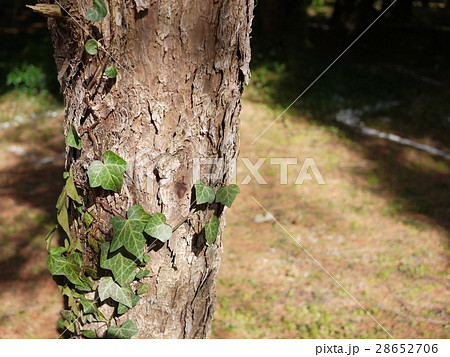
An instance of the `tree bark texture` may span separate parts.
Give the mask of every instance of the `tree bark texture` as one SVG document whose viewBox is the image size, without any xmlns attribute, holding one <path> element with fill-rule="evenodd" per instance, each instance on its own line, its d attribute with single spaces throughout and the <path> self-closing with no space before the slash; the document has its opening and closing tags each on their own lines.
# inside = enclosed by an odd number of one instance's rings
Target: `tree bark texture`
<svg viewBox="0 0 450 357">
<path fill-rule="evenodd" d="M 249 78 L 250 46 L 249 42 L 254 0 L 105 0 L 110 14 L 101 21 L 93 23 L 84 18 L 87 9 L 92 6 L 92 0 L 57 1 L 71 14 L 59 19 L 49 19 L 49 27 L 53 41 L 59 79 L 65 100 L 65 133 L 72 126 L 84 128 L 81 151 L 67 147 L 66 169 L 73 168 L 75 180 L 88 186 L 87 170 L 90 163 L 109 149 L 130 163 L 120 194 L 96 189 L 97 197 L 125 216 L 129 206 L 141 204 L 148 213 L 163 212 L 172 227 L 189 215 L 193 201 L 193 158 L 223 158 L 222 165 L 209 167 L 226 184 L 233 178 L 239 145 L 239 118 L 243 85 Z M 116 322 L 132 319 L 139 329 L 138 338 L 205 338 L 210 334 L 215 302 L 215 285 L 220 261 L 221 243 L 225 209 L 211 205 L 196 211 L 176 231 L 169 241 L 152 248 L 147 268 L 151 272 L 143 281 L 151 287 L 137 305 Z M 85 193 L 83 197 L 86 208 L 93 209 L 99 224 L 98 234 L 110 241 L 112 212 Z M 213 245 L 207 246 L 204 235 L 205 224 L 214 214 L 219 215 L 221 225 L 218 238 Z M 102 41 L 107 52 L 100 50 L 96 56 L 88 55 L 83 47 L 91 34 L 95 39 L 106 38 Z M 103 74 L 105 65 L 114 64 L 120 74 L 111 80 Z M 84 229 L 72 220 L 71 228 L 83 237 Z M 83 243 L 85 261 L 89 259 L 89 248 Z M 109 307 L 105 303 L 102 310 L 107 313 Z M 217 182 L 205 182 L 213 186 Z"/>
</svg>

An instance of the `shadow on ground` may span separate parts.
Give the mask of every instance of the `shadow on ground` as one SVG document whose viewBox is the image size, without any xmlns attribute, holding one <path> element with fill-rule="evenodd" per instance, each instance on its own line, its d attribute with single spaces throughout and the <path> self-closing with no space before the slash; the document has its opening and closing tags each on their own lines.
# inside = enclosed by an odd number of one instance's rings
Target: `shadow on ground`
<svg viewBox="0 0 450 357">
<path fill-rule="evenodd" d="M 431 25 L 417 16 L 410 23 L 398 24 L 387 18 L 372 28 L 309 89 L 289 111 L 296 116 L 306 118 L 311 122 L 327 126 L 358 145 L 358 147 L 375 166 L 371 178 L 374 190 L 389 197 L 389 205 L 386 209 L 386 215 L 391 210 L 409 215 L 407 219 L 420 218 L 425 222 L 429 220 L 438 224 L 450 233 L 450 175 L 449 162 L 439 157 L 431 157 L 419 151 L 386 141 L 365 136 L 337 122 L 336 115 L 343 110 L 359 110 L 366 126 L 429 145 L 450 153 L 450 101 L 450 75 L 448 69 L 450 34 L 447 28 Z M 338 37 L 326 27 L 327 23 L 322 20 L 309 19 L 310 46 L 298 50 L 295 57 L 277 58 L 276 53 L 271 56 L 258 56 L 257 49 L 253 69 L 252 85 L 248 89 L 249 98 L 257 102 L 270 102 L 282 112 L 304 89 L 308 87 L 347 46 L 352 40 Z M 290 116 L 288 111 L 280 122 Z"/>
</svg>

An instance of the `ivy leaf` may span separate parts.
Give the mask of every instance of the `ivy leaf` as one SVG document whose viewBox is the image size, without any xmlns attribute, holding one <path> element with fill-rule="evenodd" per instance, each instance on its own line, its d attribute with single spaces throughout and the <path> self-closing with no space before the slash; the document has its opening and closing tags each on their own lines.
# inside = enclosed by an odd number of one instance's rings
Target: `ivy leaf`
<svg viewBox="0 0 450 357">
<path fill-rule="evenodd" d="M 58 329 L 63 330 L 65 330 L 64 325 L 64 320 L 61 318 L 60 317 L 57 321 L 57 325 Z"/>
<path fill-rule="evenodd" d="M 77 264 L 81 267 L 81 266 L 83 262 L 83 260 L 81 254 L 79 252 L 75 252 L 72 254 L 74 259 Z"/>
<path fill-rule="evenodd" d="M 73 316 L 71 311 L 69 310 L 60 310 L 60 313 L 64 320 L 71 322 L 73 321 Z"/>
<path fill-rule="evenodd" d="M 97 314 L 100 312 L 97 307 L 94 300 L 89 300 L 84 297 L 81 297 L 80 299 L 80 303 L 82 306 L 84 314 Z"/>
<path fill-rule="evenodd" d="M 127 162 L 111 151 L 106 151 L 103 157 L 103 162 L 96 160 L 91 163 L 88 169 L 89 183 L 92 188 L 100 186 L 106 190 L 111 190 L 116 192 L 120 191 L 123 184 L 123 175 L 128 167 Z"/>
<path fill-rule="evenodd" d="M 146 284 L 142 284 L 144 285 L 139 286 L 136 292 L 139 295 L 141 295 L 148 291 L 149 287 L 150 286 Z"/>
<path fill-rule="evenodd" d="M 127 320 L 120 326 L 122 327 L 114 326 L 110 326 L 107 331 L 107 338 L 120 339 L 129 339 L 136 334 L 139 330 L 131 320 Z"/>
<path fill-rule="evenodd" d="M 72 124 L 68 132 L 67 137 L 67 145 L 76 149 L 81 150 L 82 145 L 82 141 L 74 125 Z"/>
<path fill-rule="evenodd" d="M 122 287 L 115 283 L 111 277 L 102 277 L 99 284 L 98 289 L 99 296 L 102 302 L 107 299 L 111 298 L 115 301 L 119 302 L 131 308 L 132 306 L 132 293 L 131 289 L 127 289 Z"/>
<path fill-rule="evenodd" d="M 215 241 L 217 237 L 220 223 L 218 218 L 215 215 L 210 221 L 205 224 L 205 231 L 206 239 L 209 245 L 212 245 Z"/>
<path fill-rule="evenodd" d="M 44 240 L 45 242 L 47 251 L 49 251 L 51 246 L 52 238 L 54 234 L 54 233 L 58 227 L 59 226 L 54 226 L 51 231 L 47 234 Z"/>
<path fill-rule="evenodd" d="M 98 271 L 96 269 L 86 266 L 83 267 L 83 268 L 86 273 L 94 279 L 97 280 L 99 279 Z"/>
<path fill-rule="evenodd" d="M 97 321 L 108 321 L 98 308 L 95 300 L 90 300 L 86 299 L 83 295 L 80 298 L 80 305 L 82 306 L 84 315 L 92 314 Z"/>
<path fill-rule="evenodd" d="M 199 179 L 195 184 L 196 198 L 196 203 L 198 204 L 202 204 L 207 202 L 209 203 L 213 203 L 215 198 L 215 193 L 213 188 L 209 186 L 206 186 L 203 180 Z"/>
<path fill-rule="evenodd" d="M 94 218 L 92 214 L 88 211 L 86 211 L 83 216 L 84 224 L 85 224 L 88 229 L 94 220 Z"/>
<path fill-rule="evenodd" d="M 128 307 L 121 303 L 119 303 L 117 308 L 117 312 L 120 316 L 121 315 L 125 313 L 129 310 L 129 307 Z M 132 307 L 135 307 L 140 299 L 139 295 L 133 295 L 132 298 Z"/>
<path fill-rule="evenodd" d="M 144 255 L 140 264 L 140 266 L 141 266 L 145 267 L 148 263 L 150 261 L 150 257 L 146 255 Z"/>
<path fill-rule="evenodd" d="M 59 196 L 55 207 L 57 208 L 57 211 L 60 211 L 63 206 L 65 206 L 66 202 L 66 198 L 67 196 L 65 186 Z"/>
<path fill-rule="evenodd" d="M 100 44 L 99 42 L 93 39 L 89 39 L 85 44 L 85 51 L 92 55 L 96 55 L 98 52 L 98 48 Z"/>
<path fill-rule="evenodd" d="M 83 336 L 89 339 L 94 339 L 98 338 L 97 334 L 95 330 L 82 330 L 80 331 Z"/>
<path fill-rule="evenodd" d="M 83 203 L 78 193 L 74 183 L 73 172 L 72 167 L 69 172 L 69 176 L 66 181 L 66 183 L 65 190 L 68 197 L 69 197 L 76 202 L 80 204 L 82 204 Z"/>
<path fill-rule="evenodd" d="M 162 242 L 166 242 L 172 235 L 172 228 L 165 224 L 166 218 L 164 214 L 160 213 L 155 213 L 149 220 L 145 228 L 145 232 L 152 237 L 156 238 Z"/>
<path fill-rule="evenodd" d="M 99 253 L 99 245 L 96 239 L 90 236 L 89 235 L 88 242 L 89 246 L 97 253 Z"/>
<path fill-rule="evenodd" d="M 61 255 L 61 249 L 65 249 L 61 247 L 59 248 L 51 248 L 47 256 L 47 264 L 50 271 L 53 275 L 61 275 L 65 276 L 68 280 L 74 284 L 81 284 L 79 277 L 81 270 L 80 266 L 79 266 L 71 255 L 65 257 Z"/>
<path fill-rule="evenodd" d="M 137 265 L 134 260 L 129 258 L 125 256 L 123 250 L 119 250 L 112 254 L 109 251 L 110 243 L 103 243 L 101 246 L 101 250 L 100 265 L 102 268 L 111 270 L 115 279 L 121 286 L 125 286 L 125 285 L 133 280 L 135 276 L 134 271 Z"/>
<path fill-rule="evenodd" d="M 216 194 L 216 202 L 218 202 L 230 207 L 234 201 L 236 197 L 240 192 L 240 190 L 238 186 L 234 184 L 229 185 L 225 186 L 219 188 Z"/>
<path fill-rule="evenodd" d="M 82 275 L 79 277 L 80 283 L 76 285 L 76 287 L 78 290 L 86 292 L 90 292 L 94 290 L 92 281 L 89 280 L 86 276 Z"/>
<path fill-rule="evenodd" d="M 73 333 L 75 332 L 75 324 L 70 322 L 66 320 L 64 320 L 62 326 L 63 326 L 62 328 L 64 331 L 67 330 Z"/>
<path fill-rule="evenodd" d="M 70 230 L 69 225 L 67 208 L 65 206 L 58 212 L 57 216 L 57 220 L 59 224 L 63 229 L 69 238 L 70 236 Z"/>
<path fill-rule="evenodd" d="M 138 280 L 142 279 L 147 276 L 150 272 L 149 270 L 141 270 L 136 274 L 135 279 L 139 279 Z"/>
<path fill-rule="evenodd" d="M 104 74 L 110 78 L 114 78 L 116 77 L 118 73 L 114 65 L 109 65 L 111 66 L 107 66 L 104 73 L 106 73 Z"/>
<path fill-rule="evenodd" d="M 145 237 L 143 235 L 143 231 L 147 223 L 151 217 L 140 205 L 131 206 L 127 213 L 128 220 L 118 216 L 112 218 L 112 224 L 114 231 L 114 236 L 110 247 L 110 251 L 113 252 L 124 246 L 126 250 L 132 254 L 141 261 L 143 254 L 146 241 Z"/>
<path fill-rule="evenodd" d="M 90 21 L 95 22 L 102 20 L 107 14 L 107 8 L 103 0 L 94 0 L 93 2 L 93 6 L 87 10 L 87 11 L 85 15 L 86 19 Z"/>
<path fill-rule="evenodd" d="M 66 188 L 64 187 L 57 201 L 56 207 L 57 209 L 57 220 L 59 224 L 63 229 L 69 238 L 70 236 L 69 222 L 66 201 L 67 196 L 66 189 Z"/>
</svg>

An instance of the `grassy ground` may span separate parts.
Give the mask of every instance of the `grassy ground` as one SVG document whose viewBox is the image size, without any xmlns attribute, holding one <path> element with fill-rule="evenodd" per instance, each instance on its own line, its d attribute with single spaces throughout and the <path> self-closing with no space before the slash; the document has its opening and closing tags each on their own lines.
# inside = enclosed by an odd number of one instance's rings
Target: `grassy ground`
<svg viewBox="0 0 450 357">
<path fill-rule="evenodd" d="M 437 28 L 435 20 L 431 25 L 420 23 L 421 30 L 391 23 L 363 39 L 326 74 L 269 131 L 253 144 L 254 140 L 318 74 L 332 62 L 349 42 L 311 27 L 309 34 L 312 46 L 301 51 L 294 60 L 255 55 L 252 82 L 245 93 L 242 117 L 241 156 L 254 162 L 261 157 L 289 157 L 298 159 L 299 165 L 289 165 L 288 184 L 280 185 L 278 166 L 265 162 L 260 171 L 268 184 L 259 186 L 254 180 L 240 188 L 242 192 L 228 214 L 213 333 L 214 338 L 384 338 L 388 335 L 293 239 L 297 240 L 389 333 L 398 338 L 450 338 L 449 248 L 450 230 L 450 162 L 417 150 L 382 140 L 365 137 L 337 123 L 334 118 L 340 110 L 369 108 L 361 115 L 367 126 L 394 133 L 450 152 L 450 124 L 448 56 L 444 50 L 450 32 Z M 48 63 L 29 53 L 45 53 L 46 41 L 41 47 L 17 46 L 18 41 L 12 35 L 0 53 L 0 292 L 0 338 L 55 338 L 58 310 L 62 307 L 59 293 L 46 268 L 43 236 L 55 223 L 55 202 L 61 186 L 63 161 L 62 108 L 51 94 L 53 86 Z M 324 186 L 307 179 L 301 186 L 294 184 L 304 158 L 313 158 L 326 182 Z M 266 214 L 257 201 L 279 221 L 255 222 Z M 238 184 L 249 173 L 241 161 L 238 166 Z M 15 61 L 7 60 L 12 52 L 17 56 Z M 49 81 L 42 86 L 42 75 Z"/>
<path fill-rule="evenodd" d="M 0 280 L 0 338 L 56 338 L 55 324 L 61 305 L 60 295 L 46 267 L 46 253 L 43 239 L 54 223 L 56 199 L 62 185 L 63 146 L 62 123 L 63 118 L 61 108 L 48 94 L 37 95 L 14 91 L 1 96 L 0 101 Z"/>
<path fill-rule="evenodd" d="M 427 216 L 400 198 L 384 180 L 387 175 L 398 181 L 408 166 L 421 166 L 433 180 L 440 181 L 445 189 L 433 187 L 419 176 L 411 176 L 403 182 L 411 187 L 427 186 L 411 195 L 420 194 L 422 200 L 433 202 L 438 194 L 445 196 L 440 207 L 434 208 L 448 221 L 448 181 L 450 173 L 448 163 L 419 152 L 380 141 L 367 139 L 362 143 L 356 143 L 339 130 L 317 124 L 312 124 L 303 117 L 292 115 L 281 124 L 275 125 L 268 134 L 252 145 L 252 140 L 281 112 L 262 104 L 244 101 L 241 157 L 250 157 L 254 163 L 258 157 L 297 157 L 300 163 L 307 157 L 313 157 L 327 184 L 322 186 L 307 180 L 301 185 L 293 185 L 300 166 L 290 166 L 288 185 L 280 185 L 278 171 L 267 163 L 262 166 L 261 173 L 269 184 L 261 186 L 253 182 L 241 186 L 242 193 L 229 215 L 224 241 L 225 248 L 218 286 L 219 303 L 214 324 L 214 336 L 221 338 L 331 338 L 379 338 L 388 336 L 294 241 L 283 229 L 287 230 L 313 256 L 396 338 L 450 337 L 448 244 L 449 232 L 435 216 Z M 274 222 L 256 223 L 253 219 L 259 214 L 265 214 L 252 197 L 273 214 L 280 224 Z M 239 171 L 241 181 L 247 172 L 242 164 Z M 395 158 L 402 158 L 402 166 L 396 167 Z M 387 173 L 385 159 L 393 164 Z"/>
</svg>

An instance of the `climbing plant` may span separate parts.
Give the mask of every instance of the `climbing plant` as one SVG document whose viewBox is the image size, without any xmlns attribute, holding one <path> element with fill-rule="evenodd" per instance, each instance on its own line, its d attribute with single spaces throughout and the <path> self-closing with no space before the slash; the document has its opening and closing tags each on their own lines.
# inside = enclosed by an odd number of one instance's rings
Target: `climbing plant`
<svg viewBox="0 0 450 357">
<path fill-rule="evenodd" d="M 74 337 L 95 338 L 99 337 L 96 329 L 81 329 L 81 324 L 88 327 L 90 323 L 100 323 L 107 326 L 106 338 L 130 338 L 139 332 L 133 321 L 128 320 L 117 326 L 115 318 L 135 307 L 141 297 L 150 287 L 141 281 L 150 273 L 145 267 L 150 259 L 148 253 L 157 241 L 164 243 L 171 238 L 173 233 L 181 224 L 172 226 L 166 222 L 166 216 L 159 212 L 147 213 L 141 205 L 134 205 L 128 208 L 127 212 L 118 212 L 100 199 L 95 188 L 101 187 L 106 194 L 115 193 L 120 194 L 123 184 L 123 177 L 128 168 L 128 162 L 112 151 L 108 150 L 102 153 L 102 157 L 91 162 L 87 170 L 88 183 L 75 180 L 72 167 L 63 174 L 65 185 L 56 203 L 58 224 L 66 236 L 62 247 L 52 247 L 52 237 L 56 227 L 46 236 L 47 258 L 47 265 L 66 302 L 67 310 L 61 310 L 61 317 L 58 321 L 58 327 L 64 331 L 69 331 Z M 202 180 L 195 182 L 195 209 L 201 209 L 203 205 L 217 205 L 213 211 L 220 212 L 219 208 L 225 206 L 230 207 L 240 190 L 237 185 L 220 185 L 217 191 Z M 107 15 L 107 9 L 103 0 L 94 0 L 93 5 L 84 16 L 90 21 L 100 21 Z M 205 224 L 204 232 L 207 245 L 214 245 L 218 234 L 220 222 L 217 216 L 213 216 L 211 220 Z M 87 208 L 93 201 L 96 206 L 100 205 L 112 214 L 111 227 L 101 228 L 93 209 Z M 75 125 L 71 125 L 66 138 L 67 145 L 75 150 L 83 150 L 81 137 Z M 85 45 L 86 52 L 94 56 L 101 47 L 100 40 L 89 39 Z M 114 307 L 114 313 L 108 318 L 98 309 L 107 299 Z M 111 78 L 117 75 L 117 69 L 111 64 L 105 71 L 105 75 Z M 83 191 L 82 197 L 89 197 L 89 203 L 78 194 Z M 112 237 L 106 233 L 112 230 Z"/>
</svg>

